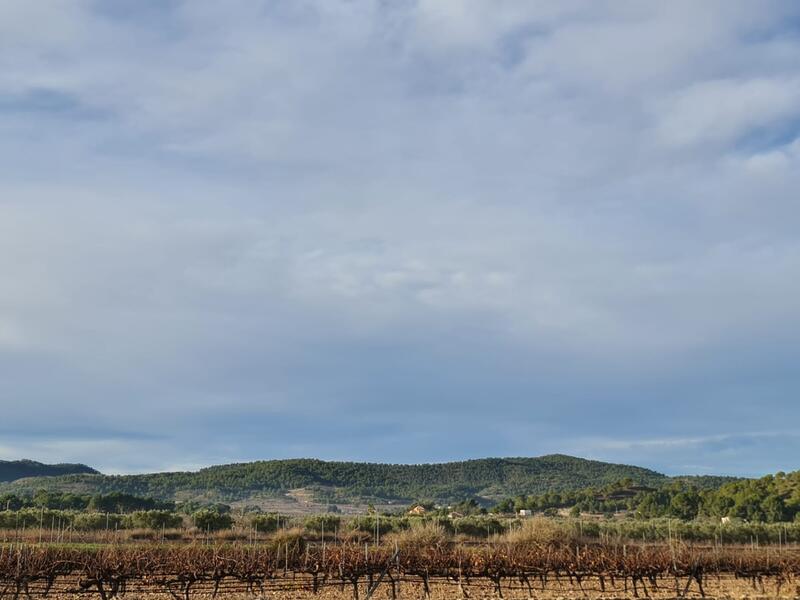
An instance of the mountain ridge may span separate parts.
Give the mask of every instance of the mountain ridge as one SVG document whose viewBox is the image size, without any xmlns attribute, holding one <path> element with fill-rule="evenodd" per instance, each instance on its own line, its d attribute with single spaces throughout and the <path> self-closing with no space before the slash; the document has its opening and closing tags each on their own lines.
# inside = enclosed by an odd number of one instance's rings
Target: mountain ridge
<svg viewBox="0 0 800 600">
<path fill-rule="evenodd" d="M 552 454 L 536 457 L 483 458 L 441 463 L 398 464 L 302 459 L 269 460 L 209 466 L 198 470 L 131 475 L 75 474 L 20 479 L 0 485 L 0 491 L 32 493 L 39 489 L 85 493 L 119 492 L 168 500 L 191 500 L 246 501 L 261 497 L 282 496 L 295 489 L 306 489 L 318 500 L 335 503 L 378 501 L 405 502 L 422 499 L 450 501 L 474 497 L 490 502 L 510 496 L 577 489 L 629 479 L 636 484 L 657 485 L 671 480 L 668 476 L 643 467 L 578 458 L 562 454 Z"/>
<path fill-rule="evenodd" d="M 0 460 L 0 483 L 8 482 L 12 482 L 20 479 L 34 477 L 52 477 L 76 474 L 92 474 L 101 475 L 98 471 L 84 464 L 78 463 L 67 463 L 47 464 L 27 459 L 19 460 Z"/>
</svg>

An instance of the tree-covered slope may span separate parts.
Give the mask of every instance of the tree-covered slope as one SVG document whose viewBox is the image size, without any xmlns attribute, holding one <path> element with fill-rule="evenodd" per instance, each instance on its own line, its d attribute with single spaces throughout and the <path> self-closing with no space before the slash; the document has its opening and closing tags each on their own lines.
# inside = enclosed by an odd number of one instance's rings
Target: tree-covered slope
<svg viewBox="0 0 800 600">
<path fill-rule="evenodd" d="M 0 482 L 8 482 L 24 478 L 39 477 L 61 476 L 71 474 L 97 474 L 97 471 L 83 464 L 60 464 L 50 465 L 28 460 L 24 460 L 10 461 L 0 460 Z"/>
<path fill-rule="evenodd" d="M 782 472 L 757 479 L 740 479 L 727 477 L 674 477 L 657 488 L 638 486 L 624 480 L 609 486 L 594 486 L 581 490 L 569 490 L 508 498 L 494 506 L 493 511 L 505 513 L 521 509 L 542 510 L 569 509 L 574 514 L 589 513 L 612 513 L 622 510 L 631 512 L 640 518 L 678 518 L 684 520 L 727 517 L 744 519 L 753 522 L 785 522 L 800 519 L 800 471 L 787 474 Z"/>
<path fill-rule="evenodd" d="M 310 459 L 264 461 L 210 467 L 196 472 L 185 472 L 119 476 L 89 475 L 73 475 L 52 479 L 33 479 L 20 481 L 5 487 L 17 491 L 30 491 L 39 488 L 96 493 L 121 492 L 164 499 L 184 499 L 200 497 L 228 500 L 243 499 L 260 494 L 278 494 L 295 488 L 308 488 L 335 501 L 363 499 L 388 499 L 399 501 L 426 499 L 446 501 L 478 496 L 491 501 L 512 495 L 585 488 L 591 485 L 609 484 L 627 478 L 639 484 L 656 485 L 667 479 L 664 475 L 639 467 L 599 462 L 561 455 L 550 455 L 536 458 L 494 458 L 436 464 L 406 465 L 323 461 Z"/>
</svg>

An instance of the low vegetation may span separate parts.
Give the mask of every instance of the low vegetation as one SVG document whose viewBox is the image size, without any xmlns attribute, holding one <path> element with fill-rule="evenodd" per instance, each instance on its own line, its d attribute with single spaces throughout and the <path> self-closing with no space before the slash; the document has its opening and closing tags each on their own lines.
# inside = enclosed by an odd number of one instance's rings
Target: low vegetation
<svg viewBox="0 0 800 600">
<path fill-rule="evenodd" d="M 783 544 L 800 542 L 800 522 L 784 523 L 756 523 L 734 520 L 726 524 L 717 519 L 697 519 L 688 521 L 666 518 L 647 519 L 625 518 L 608 519 L 579 517 L 563 518 L 543 517 L 523 518 L 493 515 L 478 515 L 448 518 L 434 515 L 418 516 L 376 514 L 342 518 L 338 515 L 288 516 L 274 514 L 221 512 L 206 508 L 187 514 L 161 510 L 139 511 L 123 514 L 26 508 L 16 511 L 0 511 L 0 541 L 62 540 L 71 542 L 128 541 L 166 537 L 176 541 L 190 542 L 211 537 L 236 541 L 264 540 L 288 530 L 300 531 L 307 539 L 332 542 L 350 540 L 372 543 L 401 535 L 414 535 L 429 527 L 462 541 L 482 541 L 506 534 L 515 543 L 525 540 L 546 545 L 549 541 L 578 539 L 602 541 L 658 543 L 672 540 L 734 544 Z"/>
</svg>

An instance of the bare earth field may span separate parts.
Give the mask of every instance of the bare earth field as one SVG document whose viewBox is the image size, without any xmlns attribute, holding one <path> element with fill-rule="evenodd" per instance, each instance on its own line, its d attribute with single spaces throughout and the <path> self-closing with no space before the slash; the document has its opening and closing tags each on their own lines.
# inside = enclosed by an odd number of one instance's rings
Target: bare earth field
<svg viewBox="0 0 800 600">
<path fill-rule="evenodd" d="M 377 600 L 458 600 L 486 598 L 512 600 L 603 600 L 645 598 L 666 600 L 672 598 L 703 598 L 696 584 L 686 590 L 684 582 L 671 579 L 658 578 L 654 583 L 648 581 L 647 590 L 638 585 L 636 590 L 627 582 L 606 580 L 602 586 L 597 579 L 584 581 L 579 585 L 565 577 L 528 588 L 523 582 L 510 580 L 502 582 L 499 589 L 486 579 L 471 581 L 460 586 L 456 581 L 431 578 L 427 595 L 421 581 L 410 579 L 382 582 L 373 588 L 371 597 L 367 582 L 359 584 L 357 592 L 352 584 L 331 583 L 321 586 L 315 594 L 311 577 L 299 574 L 290 574 L 250 588 L 235 580 L 221 582 L 215 596 L 213 586 L 207 584 L 199 585 L 191 589 L 191 598 L 210 598 L 298 600 L 364 600 L 370 598 Z M 704 582 L 704 598 L 737 600 L 788 599 L 800 599 L 800 581 L 780 583 L 774 578 L 752 581 L 724 575 L 719 577 L 708 577 Z M 181 599 L 186 597 L 185 590 L 175 589 L 172 593 L 138 582 L 119 596 L 131 600 Z M 46 597 L 57 600 L 79 597 L 100 597 L 96 590 L 79 590 L 78 581 L 63 580 L 51 589 Z M 32 586 L 29 590 L 30 597 L 44 597 L 44 589 L 40 586 Z M 14 598 L 14 591 L 0 587 L 0 598 Z"/>
<path fill-rule="evenodd" d="M 258 506 L 262 511 L 292 516 L 304 516 L 327 513 L 332 505 L 315 500 L 315 493 L 311 490 L 304 488 L 298 488 L 289 491 L 282 495 L 268 495 L 251 497 L 245 500 L 229 502 L 234 510 L 244 507 Z M 367 504 L 359 504 L 339 502 L 335 504 L 339 514 L 344 515 L 362 515 L 367 513 L 368 508 Z M 398 505 L 387 503 L 375 503 L 372 508 L 381 512 L 389 512 L 398 510 Z"/>
</svg>

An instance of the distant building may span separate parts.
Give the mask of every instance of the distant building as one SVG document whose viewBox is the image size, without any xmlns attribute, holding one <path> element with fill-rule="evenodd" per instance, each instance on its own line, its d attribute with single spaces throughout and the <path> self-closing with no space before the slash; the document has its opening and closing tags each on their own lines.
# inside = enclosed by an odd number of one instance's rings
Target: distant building
<svg viewBox="0 0 800 600">
<path fill-rule="evenodd" d="M 448 518 L 453 519 L 458 518 L 462 518 L 464 515 L 458 512 L 454 511 L 448 514 Z"/>
<path fill-rule="evenodd" d="M 519 512 L 519 516 L 522 517 L 528 517 L 532 516 L 533 512 L 532 510 L 528 509 L 520 509 Z"/>
</svg>

